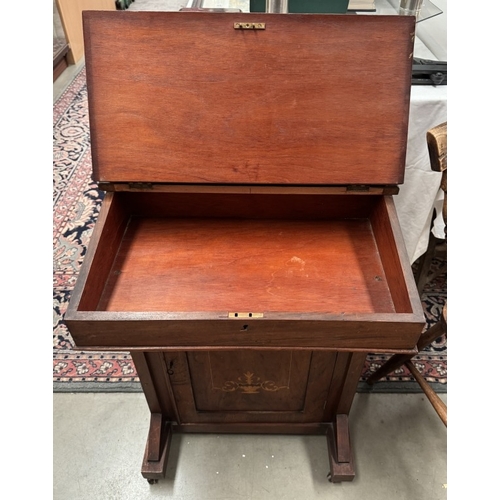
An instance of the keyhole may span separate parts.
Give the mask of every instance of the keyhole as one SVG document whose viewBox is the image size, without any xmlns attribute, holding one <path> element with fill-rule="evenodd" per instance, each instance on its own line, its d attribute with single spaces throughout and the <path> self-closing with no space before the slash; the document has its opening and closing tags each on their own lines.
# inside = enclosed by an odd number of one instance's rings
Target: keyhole
<svg viewBox="0 0 500 500">
<path fill-rule="evenodd" d="M 240 331 L 247 331 L 249 326 L 250 325 L 247 324 L 243 325 Z"/>
<path fill-rule="evenodd" d="M 170 361 L 167 371 L 167 372 L 169 375 L 173 375 L 174 371 L 173 373 L 172 367 L 173 369 L 173 363 L 174 365 L 173 361 Z"/>
</svg>

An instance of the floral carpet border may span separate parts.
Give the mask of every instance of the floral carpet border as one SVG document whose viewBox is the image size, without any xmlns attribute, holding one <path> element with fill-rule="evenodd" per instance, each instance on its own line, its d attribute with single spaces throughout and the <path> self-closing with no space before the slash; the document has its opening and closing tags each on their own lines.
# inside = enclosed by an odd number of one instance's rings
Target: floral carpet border
<svg viewBox="0 0 500 500">
<path fill-rule="evenodd" d="M 77 351 L 63 319 L 101 206 L 103 195 L 91 178 L 92 166 L 85 66 L 77 75 L 54 105 L 53 114 L 53 172 L 54 178 L 53 201 L 53 244 L 54 248 L 53 277 L 53 375 L 54 391 L 83 391 L 90 392 L 113 391 L 135 392 L 140 390 L 140 384 L 131 356 L 127 353 Z M 446 362 L 446 338 L 440 338 L 424 352 L 414 358 L 418 369 L 428 381 L 445 391 L 447 379 Z M 446 299 L 446 279 L 445 275 L 428 286 L 422 298 L 428 327 L 436 322 Z M 411 392 L 417 384 L 404 366 L 398 371 L 380 381 L 379 388 L 386 387 L 385 392 Z M 365 363 L 360 386 L 390 355 L 369 354 Z M 447 265 L 437 260 L 433 266 Z"/>
</svg>

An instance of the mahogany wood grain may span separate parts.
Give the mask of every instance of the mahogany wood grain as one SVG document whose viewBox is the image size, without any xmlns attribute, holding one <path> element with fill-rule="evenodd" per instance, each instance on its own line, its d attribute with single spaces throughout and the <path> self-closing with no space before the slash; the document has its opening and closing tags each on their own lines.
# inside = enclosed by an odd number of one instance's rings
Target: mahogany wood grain
<svg viewBox="0 0 500 500">
<path fill-rule="evenodd" d="M 389 314 L 341 315 L 311 314 L 304 313 L 276 315 L 269 314 L 267 318 L 248 320 L 229 319 L 223 312 L 197 317 L 193 314 L 173 315 L 166 313 L 120 313 L 98 312 L 75 312 L 65 318 L 77 347 L 99 350 L 142 350 L 190 348 L 227 347 L 233 346 L 241 348 L 263 347 L 276 348 L 327 348 L 338 350 L 369 352 L 413 352 L 421 331 L 420 316 L 411 314 Z M 243 324 L 251 324 L 248 329 L 242 333 Z"/>
<path fill-rule="evenodd" d="M 424 326 L 422 306 L 415 282 L 406 250 L 393 199 L 389 195 L 380 198 L 372 213 L 370 218 L 378 248 L 395 308 L 398 313 L 408 313 L 413 312 L 422 318 L 421 326 Z"/>
<path fill-rule="evenodd" d="M 357 389 L 357 383 L 360 378 L 366 356 L 364 352 L 357 353 L 349 352 L 336 352 L 335 357 L 330 391 L 325 408 L 325 415 L 330 415 L 340 413 L 348 413 Z"/>
<path fill-rule="evenodd" d="M 137 351 L 131 353 L 131 356 L 138 374 L 143 392 L 146 398 L 149 408 L 151 414 L 168 414 L 166 409 L 160 402 L 161 393 L 156 390 L 156 385 L 153 379 L 154 375 L 152 374 L 146 358 L 146 353 Z"/>
<path fill-rule="evenodd" d="M 194 195 L 203 193 L 208 194 L 287 194 L 291 195 L 295 194 L 306 195 L 357 195 L 361 196 L 382 195 L 395 195 L 399 193 L 399 187 L 394 185 L 369 185 L 357 186 L 346 185 L 326 186 L 266 185 L 251 185 L 253 184 L 240 185 L 194 184 L 122 183 L 100 182 L 98 184 L 100 190 L 107 191 L 136 193 L 139 192 L 145 192 L 154 194 L 163 193 L 182 193 Z"/>
<path fill-rule="evenodd" d="M 173 426 L 173 431 L 184 433 L 216 433 L 239 434 L 272 434 L 295 435 L 321 435 L 326 434 L 329 424 L 321 423 L 248 423 L 189 423 Z"/>
<path fill-rule="evenodd" d="M 352 481 L 355 476 L 355 472 L 351 447 L 347 415 L 335 415 L 333 422 L 327 429 L 327 436 L 328 454 L 330 465 L 330 481 L 334 483 L 345 481 Z"/>
<path fill-rule="evenodd" d="M 99 306 L 109 311 L 223 311 L 264 313 L 271 312 L 298 312 L 303 311 L 341 314 L 358 313 L 391 313 L 395 311 L 368 220 L 300 221 L 202 219 L 131 218 Z"/>
<path fill-rule="evenodd" d="M 167 360 L 173 360 L 170 378 L 179 411 L 181 423 L 306 423 L 321 422 L 331 377 L 332 367 L 324 364 L 331 357 L 331 353 L 322 353 L 279 351 L 247 351 L 234 356 L 237 351 L 233 351 L 233 359 L 229 356 L 230 352 L 221 353 L 215 350 L 210 352 L 213 360 L 222 354 L 225 364 L 215 363 L 211 366 L 213 374 L 188 361 L 194 359 L 192 353 L 165 354 Z M 292 367 L 293 373 L 282 374 L 283 382 L 289 386 L 276 390 L 280 377 L 273 379 L 276 372 L 275 364 L 281 358 L 287 359 L 286 372 L 290 365 L 288 360 L 292 359 Z M 253 373 L 252 380 L 247 380 L 243 376 L 240 382 L 237 377 L 242 370 Z M 254 383 L 255 392 L 249 392 L 247 383 Z M 234 389 L 222 395 L 224 387 Z M 219 379 L 227 382 L 219 385 L 215 382 Z M 293 362 L 294 355 L 298 362 Z M 235 387 L 239 381 L 241 386 Z"/>
<path fill-rule="evenodd" d="M 324 194 L 318 195 L 283 192 L 271 194 L 228 193 L 223 191 L 216 193 L 165 193 L 143 192 L 125 192 L 115 193 L 115 197 L 121 201 L 123 205 L 127 207 L 130 215 L 149 217 L 174 217 L 266 219 L 305 220 L 326 220 L 336 218 L 368 218 L 377 202 L 377 196 L 361 195 L 338 195 Z"/>
<path fill-rule="evenodd" d="M 337 414 L 348 414 L 350 410 L 357 388 L 357 383 L 360 379 L 367 353 L 361 353 L 357 352 L 350 355 L 344 380 L 342 386 L 341 396 L 336 411 Z M 339 356 L 345 356 L 345 353 L 339 354 Z"/>
<path fill-rule="evenodd" d="M 88 85 L 92 154 L 95 180 L 114 182 L 160 182 L 255 184 L 398 184 L 403 182 L 415 20 L 409 16 L 371 16 L 250 14 L 181 12 L 89 12 L 83 14 Z M 266 30 L 234 30 L 234 22 L 266 22 Z"/>
<path fill-rule="evenodd" d="M 161 428 L 163 425 L 163 418 L 161 413 L 152 413 L 150 420 L 150 426 L 148 436 L 148 440 L 147 461 L 158 461 L 161 456 Z"/>
<path fill-rule="evenodd" d="M 160 413 L 165 421 L 179 421 L 179 416 L 169 379 L 167 375 L 168 365 L 165 361 L 162 352 L 151 352 L 133 351 L 131 355 L 135 367 L 146 399 L 151 413 L 153 414 Z"/>
<path fill-rule="evenodd" d="M 348 416 L 367 351 L 413 354 L 424 322 L 391 197 L 403 180 L 415 18 L 401 16 L 362 16 L 180 13 L 176 12 L 85 12 L 84 26 L 94 180 L 104 189 L 117 191 L 106 196 L 65 320 L 78 349 L 130 350 L 151 412 L 151 421 L 141 474 L 152 481 L 164 477 L 173 432 L 236 432 L 326 434 L 332 482 L 354 479 Z M 233 23 L 266 21 L 266 30 L 234 30 Z"/>
<path fill-rule="evenodd" d="M 331 350 L 327 351 L 320 351 L 312 350 L 311 369 L 309 373 L 308 388 L 305 396 L 306 400 L 306 407 L 309 408 L 311 415 L 315 415 L 317 421 L 329 422 L 331 414 L 327 414 L 325 410 L 328 407 L 329 399 L 332 395 L 330 388 L 332 384 L 332 377 L 337 353 Z M 334 395 L 335 390 L 339 391 L 338 387 L 332 389 Z"/>
<path fill-rule="evenodd" d="M 167 466 L 169 453 L 171 445 L 172 433 L 172 423 L 168 421 L 164 421 L 161 428 L 154 427 L 154 432 L 149 434 L 146 443 L 141 472 L 143 477 L 149 480 L 156 480 L 164 478 Z M 151 456 L 150 447 L 157 448 L 158 442 L 160 447 L 158 460 L 151 460 L 149 457 Z"/>
<path fill-rule="evenodd" d="M 108 193 L 103 200 L 100 211 L 84 261 L 79 273 L 83 278 L 78 280 L 72 293 L 72 299 L 70 303 L 70 311 L 74 304 L 78 304 L 78 308 L 85 310 L 92 310 L 97 309 L 102 292 L 123 237 L 129 218 L 118 198 L 112 193 Z"/>
<path fill-rule="evenodd" d="M 352 461 L 351 449 L 349 435 L 348 418 L 348 414 L 340 414 L 335 417 L 336 426 L 335 424 L 335 432 L 337 448 L 337 458 L 338 462 L 343 463 L 348 463 Z"/>
<path fill-rule="evenodd" d="M 279 351 L 239 350 L 212 351 L 204 352 L 197 351 L 188 353 L 188 360 L 195 403 L 198 411 L 302 411 L 305 405 L 305 400 L 308 377 L 303 375 L 309 372 L 312 353 L 308 351 Z"/>
<path fill-rule="evenodd" d="M 348 370 L 348 367 L 351 356 L 351 352 L 335 352 L 335 357 L 332 366 L 332 377 L 329 389 L 329 393 L 324 410 L 324 420 L 331 420 L 331 416 L 335 414 L 337 411 L 339 403 L 342 393 L 341 389 L 345 381 L 345 377 Z"/>
</svg>

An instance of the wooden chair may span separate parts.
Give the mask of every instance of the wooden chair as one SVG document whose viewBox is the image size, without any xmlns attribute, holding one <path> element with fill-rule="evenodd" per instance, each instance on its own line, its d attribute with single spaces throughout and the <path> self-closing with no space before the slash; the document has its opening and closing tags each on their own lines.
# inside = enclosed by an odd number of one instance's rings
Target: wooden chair
<svg viewBox="0 0 500 500">
<path fill-rule="evenodd" d="M 431 129 L 427 133 L 427 140 L 431 169 L 434 171 L 442 173 L 441 184 L 440 186 L 444 193 L 443 213 L 443 217 L 446 227 L 447 205 L 447 121 Z M 430 230 L 429 237 L 429 242 L 427 250 L 420 258 L 419 265 L 417 269 L 416 276 L 417 288 L 420 296 L 422 295 L 425 285 L 440 275 L 445 269 L 438 270 L 433 273 L 429 274 L 433 258 L 441 254 L 447 255 L 447 245 L 446 240 L 443 242 L 437 239 Z"/>
<path fill-rule="evenodd" d="M 420 386 L 444 424 L 447 426 L 447 407 L 420 373 L 412 361 L 414 355 L 404 355 L 400 354 L 393 356 L 374 373 L 368 378 L 367 382 L 370 386 L 378 380 L 404 365 L 406 366 Z M 447 221 L 447 124 L 446 122 L 428 131 L 427 140 L 432 170 L 442 172 L 441 188 L 444 192 L 443 217 L 445 224 L 445 234 Z M 430 265 L 433 257 L 436 253 L 436 239 L 431 232 L 430 245 L 420 264 L 416 278 L 418 291 L 421 296 L 425 284 L 437 277 L 436 273 L 429 275 Z M 445 303 L 441 316 L 438 322 L 422 334 L 417 344 L 417 349 L 419 353 L 438 338 L 447 333 L 447 304 Z"/>
<path fill-rule="evenodd" d="M 367 383 L 371 385 L 381 378 L 387 375 L 403 365 L 406 366 L 420 386 L 446 427 L 447 425 L 447 407 L 428 383 L 415 366 L 412 359 L 416 354 L 407 355 L 401 354 L 397 354 L 393 356 L 374 373 L 368 378 Z M 417 344 L 418 353 L 429 345 L 439 337 L 447 333 L 447 305 L 445 304 L 440 320 L 434 325 L 422 334 Z"/>
</svg>

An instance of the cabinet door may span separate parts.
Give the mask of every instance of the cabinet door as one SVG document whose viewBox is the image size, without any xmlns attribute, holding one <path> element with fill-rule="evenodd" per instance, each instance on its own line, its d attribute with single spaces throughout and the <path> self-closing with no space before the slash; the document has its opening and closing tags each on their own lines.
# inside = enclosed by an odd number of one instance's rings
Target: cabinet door
<svg viewBox="0 0 500 500">
<path fill-rule="evenodd" d="M 177 352 L 164 354 L 166 364 L 179 416 L 183 423 L 223 423 L 236 422 L 309 423 L 322 421 L 330 388 L 336 357 L 336 353 L 321 351 L 285 350 L 257 350 L 242 349 L 234 350 Z"/>
</svg>

